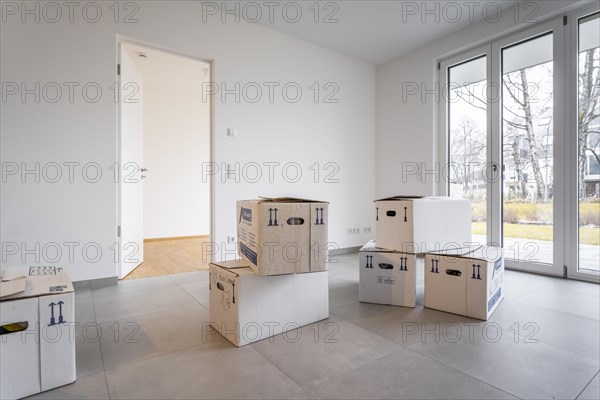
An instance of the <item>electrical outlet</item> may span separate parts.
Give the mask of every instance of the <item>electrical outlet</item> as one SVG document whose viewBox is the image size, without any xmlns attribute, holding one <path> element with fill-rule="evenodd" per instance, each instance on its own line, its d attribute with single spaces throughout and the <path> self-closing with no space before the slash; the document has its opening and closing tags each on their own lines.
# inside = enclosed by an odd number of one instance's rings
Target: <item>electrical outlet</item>
<svg viewBox="0 0 600 400">
<path fill-rule="evenodd" d="M 236 242 L 236 240 L 235 236 L 227 236 L 227 244 L 231 244 Z"/>
<path fill-rule="evenodd" d="M 371 229 L 373 229 L 369 226 L 365 226 L 367 227 L 363 227 L 363 233 L 371 233 Z"/>
<path fill-rule="evenodd" d="M 360 228 L 356 227 L 352 227 L 354 228 L 348 228 L 347 230 L 347 234 L 359 234 L 360 232 Z"/>
</svg>

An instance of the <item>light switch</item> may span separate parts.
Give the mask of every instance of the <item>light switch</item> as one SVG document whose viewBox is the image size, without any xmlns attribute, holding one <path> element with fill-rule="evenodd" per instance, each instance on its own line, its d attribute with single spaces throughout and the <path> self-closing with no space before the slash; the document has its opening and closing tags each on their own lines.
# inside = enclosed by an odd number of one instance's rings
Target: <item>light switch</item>
<svg viewBox="0 0 600 400">
<path fill-rule="evenodd" d="M 236 137 L 237 133 L 235 129 L 229 128 L 228 128 L 227 132 L 227 136 L 232 137 Z"/>
</svg>

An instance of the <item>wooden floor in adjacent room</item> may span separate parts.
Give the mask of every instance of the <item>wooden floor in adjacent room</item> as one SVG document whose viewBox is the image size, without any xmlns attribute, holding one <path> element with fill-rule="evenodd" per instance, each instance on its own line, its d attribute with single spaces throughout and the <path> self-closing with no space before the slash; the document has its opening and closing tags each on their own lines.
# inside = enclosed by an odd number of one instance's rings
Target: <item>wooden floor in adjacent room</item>
<svg viewBox="0 0 600 400">
<path fill-rule="evenodd" d="M 203 262 L 203 260 L 209 260 L 208 256 L 203 255 L 203 244 L 210 241 L 209 236 L 197 236 L 193 237 L 175 238 L 144 240 L 144 262 L 123 279 L 127 280 L 195 271 L 208 269 L 208 262 Z"/>
</svg>

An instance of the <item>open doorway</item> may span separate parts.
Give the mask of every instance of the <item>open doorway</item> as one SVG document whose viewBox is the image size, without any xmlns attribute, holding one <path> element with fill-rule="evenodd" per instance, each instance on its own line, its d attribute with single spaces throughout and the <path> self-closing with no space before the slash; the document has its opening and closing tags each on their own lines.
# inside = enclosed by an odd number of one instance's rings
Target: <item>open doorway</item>
<svg viewBox="0 0 600 400">
<path fill-rule="evenodd" d="M 202 84 L 210 80 L 210 63 L 123 41 L 120 45 L 120 87 L 122 91 L 120 103 L 120 236 L 122 253 L 120 258 L 119 279 L 132 279 L 193 271 L 209 268 L 202 254 L 203 243 L 210 240 L 210 183 L 202 178 L 202 164 L 210 161 L 211 104 L 202 97 Z"/>
</svg>

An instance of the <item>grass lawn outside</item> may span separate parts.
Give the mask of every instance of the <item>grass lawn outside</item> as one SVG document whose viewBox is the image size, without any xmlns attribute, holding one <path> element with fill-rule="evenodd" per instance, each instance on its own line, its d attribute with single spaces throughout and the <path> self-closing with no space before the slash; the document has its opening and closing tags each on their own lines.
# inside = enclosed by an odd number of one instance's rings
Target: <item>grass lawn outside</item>
<svg viewBox="0 0 600 400">
<path fill-rule="evenodd" d="M 508 237 L 536 240 L 553 241 L 552 233 L 554 228 L 550 225 L 533 225 L 513 223 L 504 223 L 503 229 L 504 231 L 504 235 Z M 579 230 L 579 244 L 600 245 L 600 228 L 580 227 Z M 472 222 L 472 230 L 473 234 L 481 235 L 485 235 L 485 222 Z"/>
</svg>

